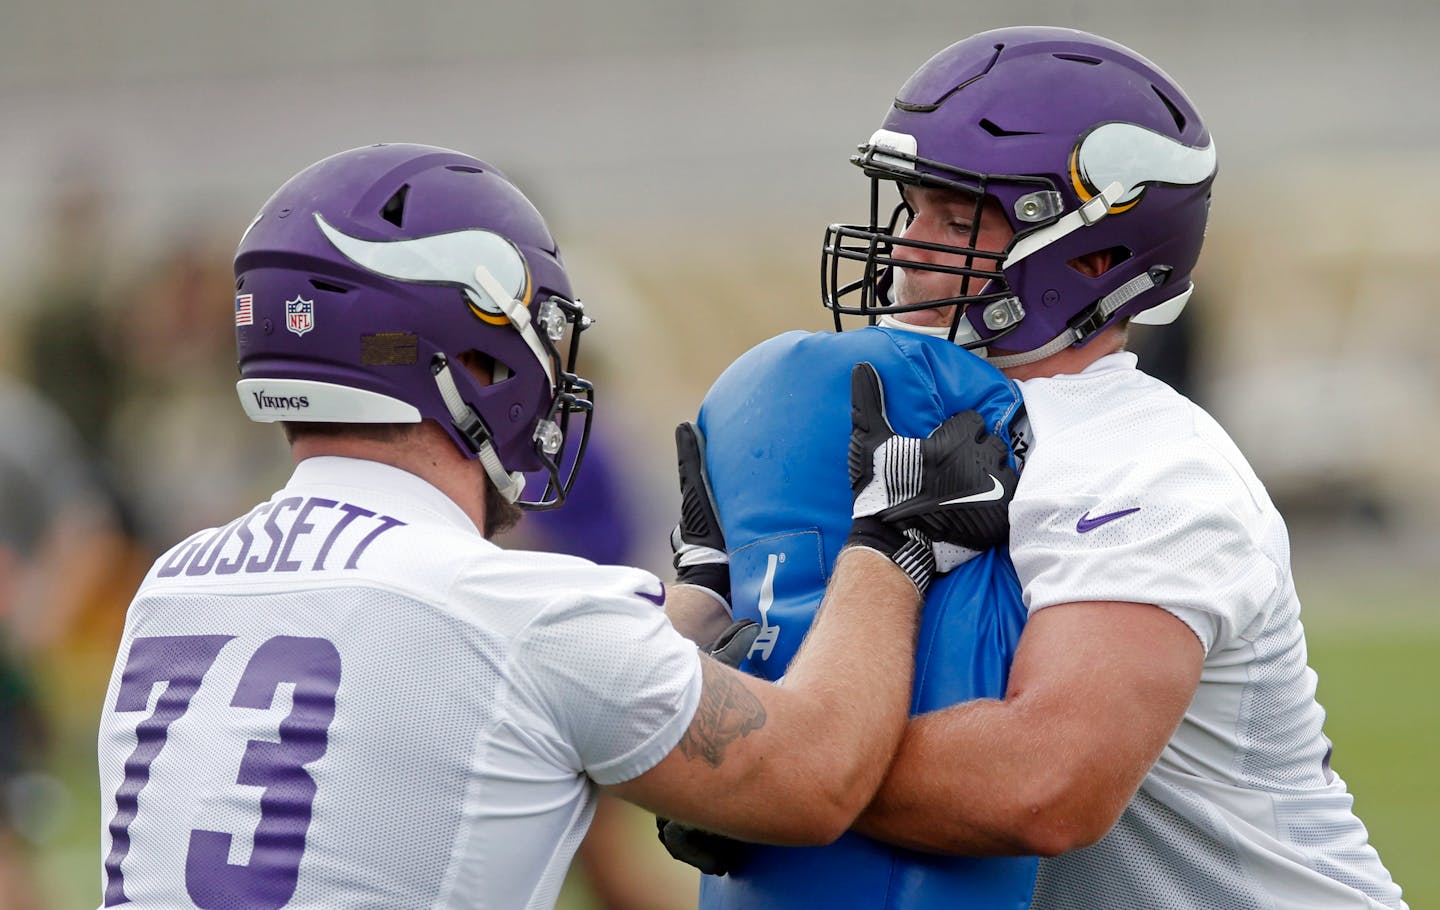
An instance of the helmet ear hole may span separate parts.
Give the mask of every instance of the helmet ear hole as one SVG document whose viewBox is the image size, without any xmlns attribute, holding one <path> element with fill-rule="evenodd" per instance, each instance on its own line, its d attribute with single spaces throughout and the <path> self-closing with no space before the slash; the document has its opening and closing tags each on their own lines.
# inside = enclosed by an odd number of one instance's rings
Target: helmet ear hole
<svg viewBox="0 0 1440 910">
<path fill-rule="evenodd" d="M 471 349 L 460 354 L 458 358 L 467 371 L 480 380 L 482 385 L 496 385 L 510 378 L 515 373 L 507 364 L 479 350 Z"/>
<path fill-rule="evenodd" d="M 1090 278 L 1097 278 L 1131 257 L 1132 253 L 1129 249 L 1123 246 L 1116 246 L 1096 251 L 1068 260 L 1067 264 L 1071 269 Z"/>
</svg>

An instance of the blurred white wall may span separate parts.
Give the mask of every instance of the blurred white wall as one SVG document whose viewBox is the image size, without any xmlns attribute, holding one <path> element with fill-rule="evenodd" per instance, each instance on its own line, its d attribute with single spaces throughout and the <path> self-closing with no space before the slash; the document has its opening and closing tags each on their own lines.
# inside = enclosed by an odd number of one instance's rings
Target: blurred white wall
<svg viewBox="0 0 1440 910">
<path fill-rule="evenodd" d="M 1425 0 L 1357 4 L 1328 0 L 1187 4 L 1133 0 L 1017 0 L 961 3 L 930 0 L 732 0 L 726 3 L 654 0 L 412 3 L 360 0 L 197 4 L 168 0 L 4 0 L 0 40 L 0 199 L 12 216 L 0 222 L 0 267 L 13 265 L 24 249 L 26 215 L 47 196 L 57 163 L 86 148 L 101 176 L 119 188 L 125 220 L 150 227 L 198 210 L 253 211 L 268 190 L 301 165 L 338 149 L 383 138 L 414 138 L 450 144 L 494 160 L 540 188 L 556 219 L 581 231 L 603 224 L 703 223 L 762 212 L 772 231 L 813 233 L 816 213 L 845 209 L 855 190 L 844 155 L 871 130 L 899 83 L 931 53 L 972 31 L 1005 24 L 1047 23 L 1087 28 L 1124 41 L 1157 60 L 1186 86 L 1218 137 L 1225 176 L 1284 169 L 1289 159 L 1333 155 L 1338 171 L 1360 151 L 1423 155 L 1440 147 L 1440 121 L 1432 103 L 1440 82 L 1440 4 Z"/>
<path fill-rule="evenodd" d="M 3 0 L 0 11 L 0 314 L 14 310 L 59 183 L 88 172 L 109 192 L 111 231 L 105 266 L 121 276 L 180 233 L 211 223 L 236 236 L 271 189 L 305 164 L 343 148 L 389 138 L 459 147 L 501 167 L 535 198 L 563 242 L 579 289 L 603 321 L 595 339 L 624 364 L 610 386 L 635 405 L 663 464 L 669 427 L 739 350 L 780 328 L 825 326 L 815 282 L 822 225 L 862 215 L 865 188 L 845 157 L 872 129 L 901 81 L 933 52 L 973 31 L 1008 24 L 1043 23 L 1085 28 L 1119 39 L 1155 59 L 1186 87 L 1215 134 L 1222 158 L 1210 247 L 1201 274 L 1214 404 L 1271 482 L 1385 467 L 1388 497 L 1433 505 L 1440 475 L 1428 462 L 1419 469 L 1425 492 L 1417 498 L 1379 437 L 1398 421 L 1427 445 L 1440 440 L 1435 320 L 1429 317 L 1440 237 L 1428 222 L 1438 196 L 1428 178 L 1440 149 L 1440 2 L 1417 0 L 1177 3 L 1139 0 L 798 0 L 398 3 L 368 0 L 211 4 L 161 0 Z M 1359 425 L 1361 455 L 1337 449 L 1331 426 L 1377 405 L 1388 426 Z"/>
</svg>

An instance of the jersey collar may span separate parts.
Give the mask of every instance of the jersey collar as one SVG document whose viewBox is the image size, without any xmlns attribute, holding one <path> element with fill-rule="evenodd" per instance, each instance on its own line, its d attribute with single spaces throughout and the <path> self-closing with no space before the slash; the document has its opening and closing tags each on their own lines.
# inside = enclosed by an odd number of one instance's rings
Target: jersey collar
<svg viewBox="0 0 1440 910">
<path fill-rule="evenodd" d="M 395 467 L 371 460 L 334 456 L 314 456 L 299 462 L 280 496 L 297 488 L 317 486 L 342 487 L 365 491 L 373 496 L 377 492 L 386 499 L 417 509 L 459 529 L 479 536 L 480 532 L 460 507 L 440 490 L 417 475 Z"/>
<path fill-rule="evenodd" d="M 1127 370 L 1135 370 L 1138 366 L 1138 355 L 1134 352 L 1122 350 L 1101 357 L 1084 368 L 1079 375 L 1086 375 Z"/>
</svg>

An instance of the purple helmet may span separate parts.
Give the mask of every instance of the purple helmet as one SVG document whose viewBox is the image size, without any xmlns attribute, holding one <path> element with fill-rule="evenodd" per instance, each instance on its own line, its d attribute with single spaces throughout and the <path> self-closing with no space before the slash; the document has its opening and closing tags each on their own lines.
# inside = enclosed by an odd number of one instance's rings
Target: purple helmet
<svg viewBox="0 0 1440 910">
<path fill-rule="evenodd" d="M 593 387 L 573 373 L 580 332 L 591 323 L 574 297 L 555 242 L 537 209 L 499 171 L 467 154 L 412 144 L 382 144 L 347 151 L 317 162 L 290 179 L 267 201 L 241 240 L 235 259 L 239 397 L 252 420 L 388 424 L 436 420 L 466 457 L 479 458 L 500 494 L 514 503 L 524 488 L 523 472 L 544 470 L 551 479 L 542 496 L 520 506 L 546 509 L 564 502 L 588 436 Z M 492 365 L 493 383 L 484 386 L 457 359 L 472 351 Z M 560 464 L 566 433 L 579 431 L 582 439 L 563 479 Z M 582 414 L 583 427 L 571 428 L 571 414 Z"/>
<path fill-rule="evenodd" d="M 1148 60 L 1117 43 L 1078 31 L 1043 27 L 1015 27 L 980 33 L 944 49 L 915 72 L 901 89 L 881 127 L 852 159 L 872 180 L 870 225 L 831 225 L 822 258 L 822 296 L 840 328 L 841 313 L 891 323 L 895 311 L 959 306 L 948 330 L 951 339 L 973 349 L 993 343 L 1020 354 L 989 358 L 1000 367 L 1032 362 L 1086 340 L 1120 318 L 1161 325 L 1176 318 L 1192 291 L 1191 274 L 1202 245 L 1216 163 L 1214 144 L 1194 107 L 1175 82 Z M 1016 236 L 999 253 L 970 247 L 953 247 L 907 241 L 897 234 L 907 210 L 903 202 L 888 214 L 881 211 L 879 181 L 953 189 L 974 197 L 977 217 L 986 196 L 1000 204 Z M 896 265 L 972 276 L 985 282 L 977 295 L 892 306 L 890 269 Z M 966 257 L 964 266 L 902 262 L 893 255 L 896 246 L 916 247 Z M 1069 265 L 1072 259 L 1109 250 L 1112 266 L 1100 276 L 1089 277 Z M 847 283 L 840 272 L 844 261 L 861 263 L 862 274 Z"/>
</svg>

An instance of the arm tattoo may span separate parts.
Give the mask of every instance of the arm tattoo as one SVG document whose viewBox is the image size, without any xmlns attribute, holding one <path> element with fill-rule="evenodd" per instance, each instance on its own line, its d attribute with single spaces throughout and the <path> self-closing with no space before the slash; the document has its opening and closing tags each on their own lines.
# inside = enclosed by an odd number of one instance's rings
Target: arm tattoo
<svg viewBox="0 0 1440 910">
<path fill-rule="evenodd" d="M 702 759 L 715 768 L 722 763 L 727 745 L 763 726 L 767 720 L 764 705 L 739 680 L 712 659 L 704 658 L 702 662 L 703 680 L 700 701 L 693 719 L 678 746 L 684 756 L 690 759 Z"/>
</svg>

